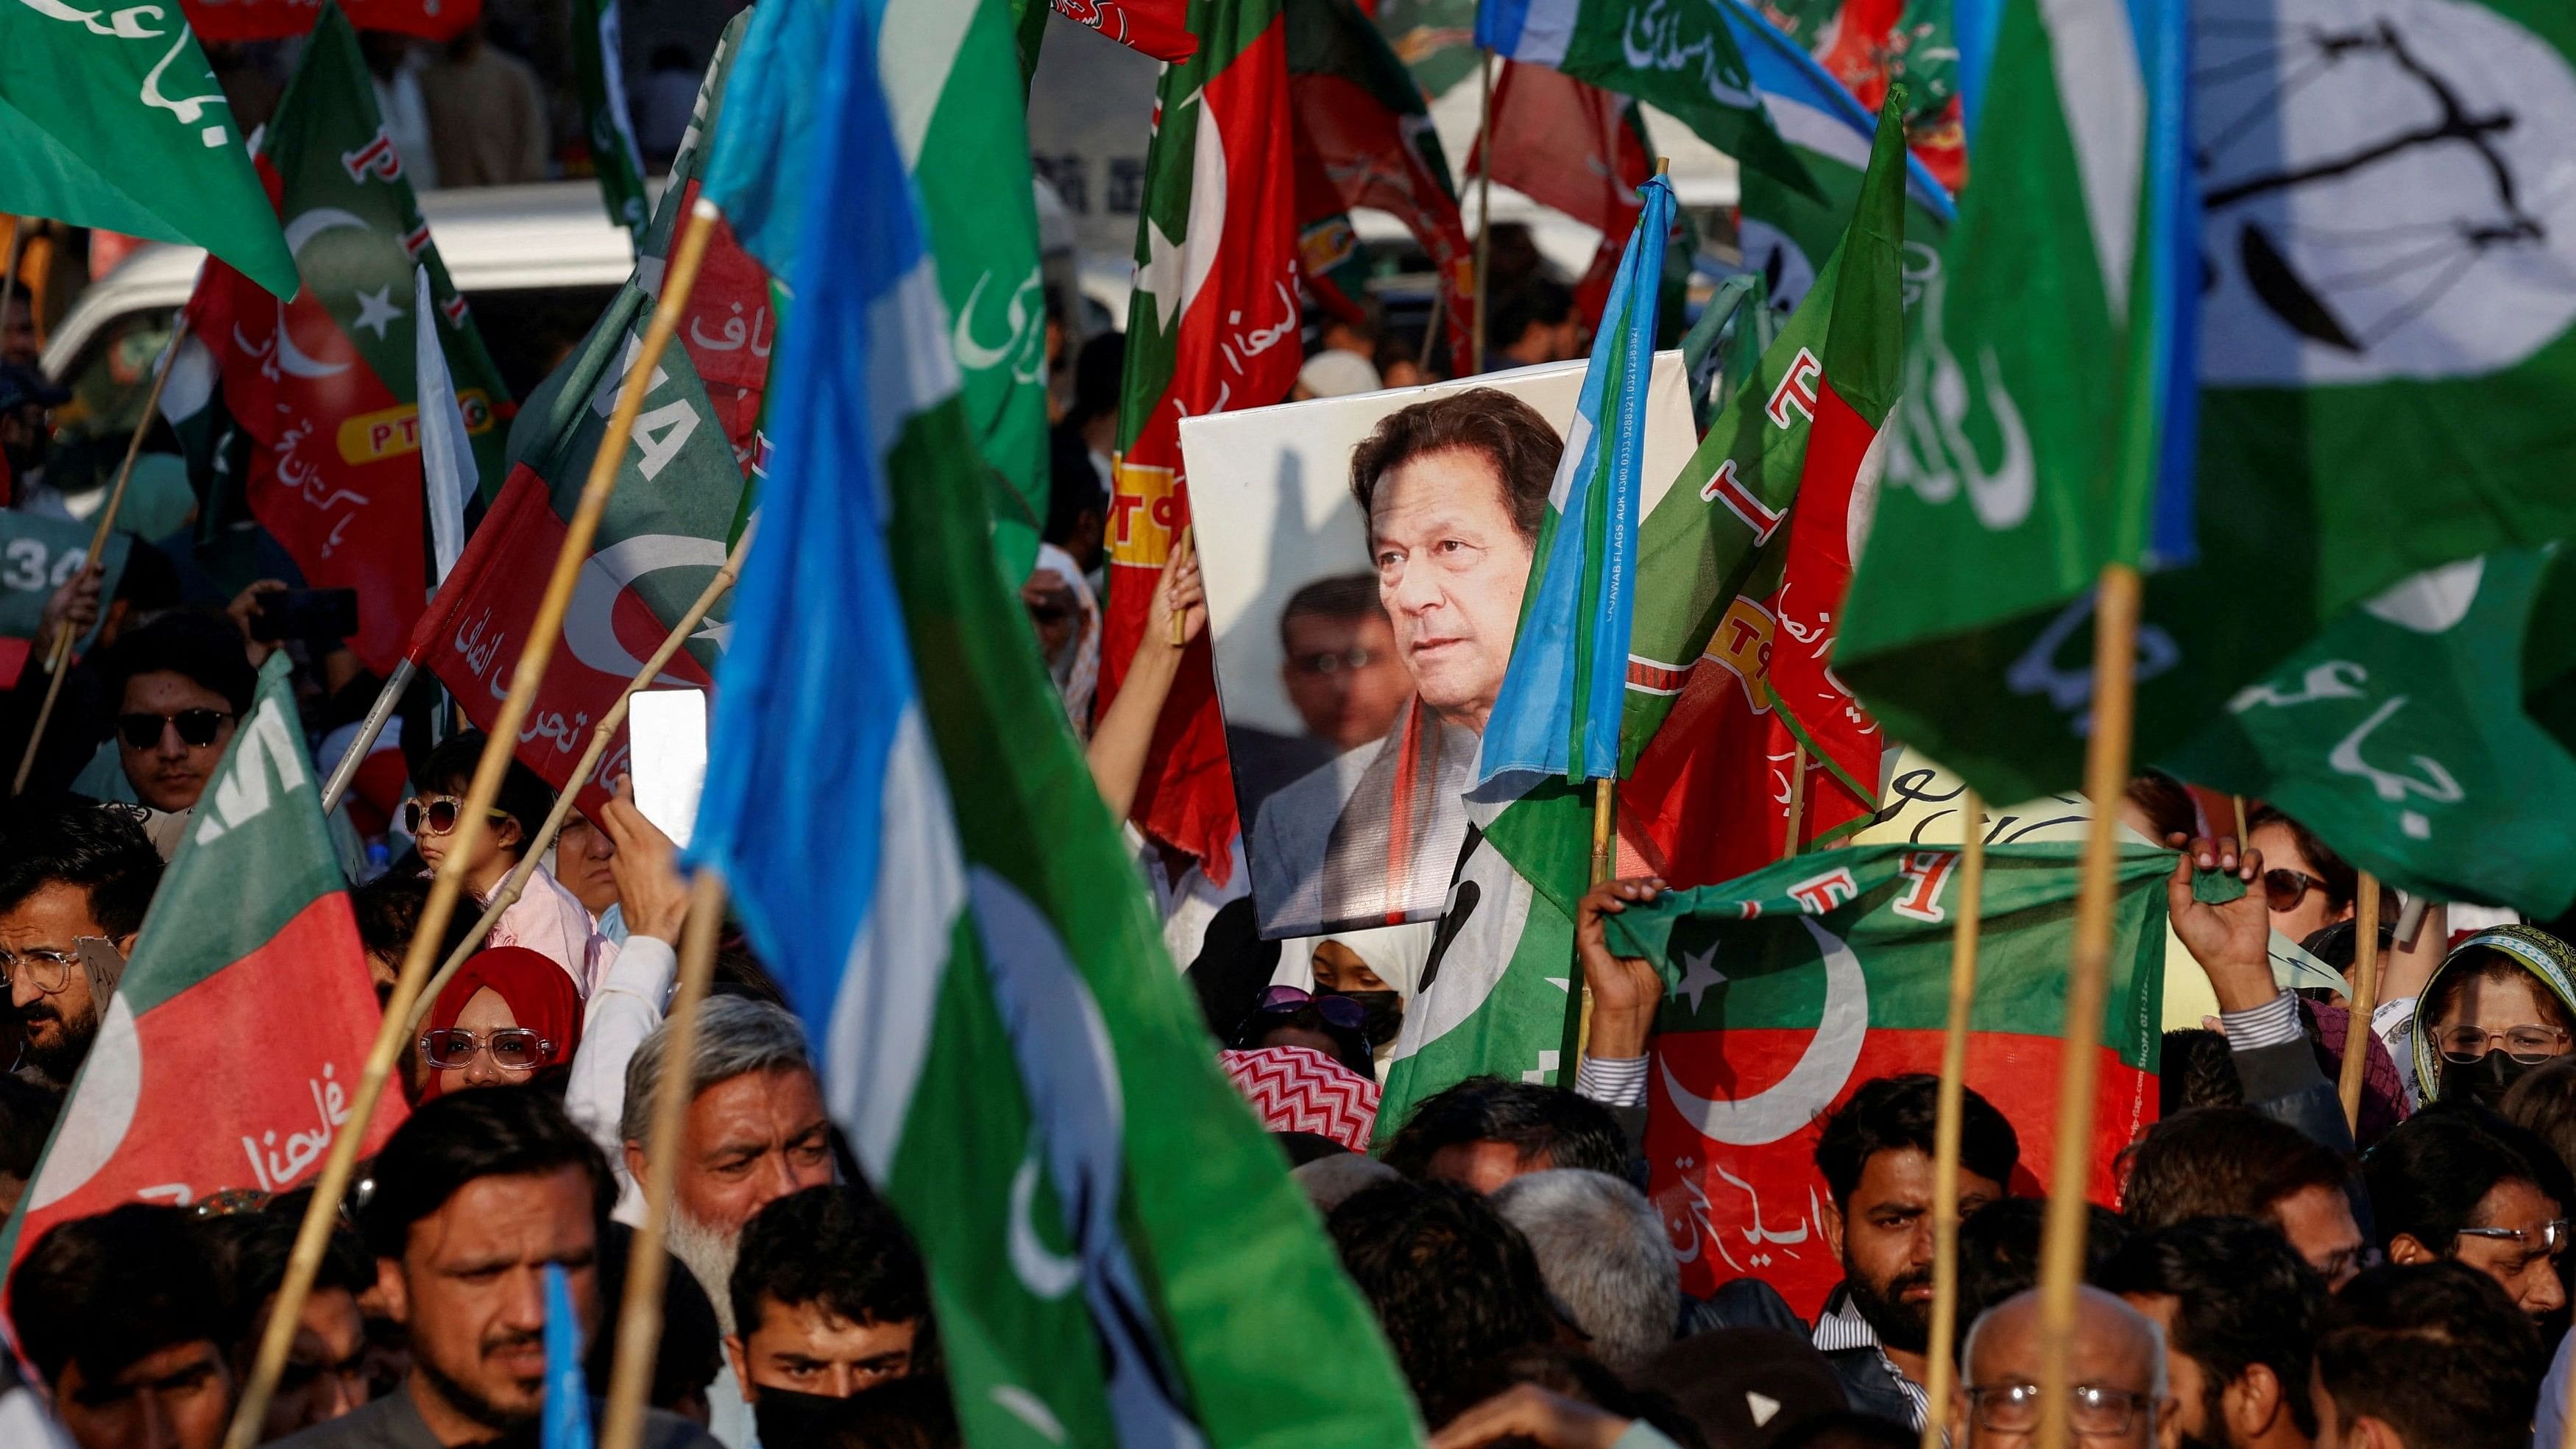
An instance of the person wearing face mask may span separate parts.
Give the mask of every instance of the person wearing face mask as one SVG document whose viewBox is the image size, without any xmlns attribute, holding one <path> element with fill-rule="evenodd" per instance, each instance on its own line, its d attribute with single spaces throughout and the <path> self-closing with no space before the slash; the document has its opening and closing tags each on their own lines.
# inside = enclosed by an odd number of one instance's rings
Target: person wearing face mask
<svg viewBox="0 0 2576 1449">
<path fill-rule="evenodd" d="M 2411 1062 L 2420 1099 L 2427 1103 L 2469 1096 L 2488 1106 L 2499 1106 L 2509 1088 L 2533 1067 L 2569 1052 L 2576 1038 L 2576 949 L 2543 931 L 2523 924 L 2482 930 L 2453 950 L 2427 980 L 2413 1015 Z"/>
<path fill-rule="evenodd" d="M 736 1330 L 724 1339 L 728 1361 L 752 1410 L 762 1449 L 793 1449 L 829 1443 L 859 1395 L 879 1385 L 939 1370 L 939 1355 L 923 1267 L 914 1244 L 892 1212 L 861 1188 L 819 1185 L 779 1199 L 761 1210 L 745 1228 L 728 1295 Z"/>
<path fill-rule="evenodd" d="M 1272 984 L 1343 996 L 1359 1003 L 1363 1012 L 1360 1030 L 1381 1079 L 1437 930 L 1433 923 L 1416 923 L 1284 942 Z"/>
</svg>

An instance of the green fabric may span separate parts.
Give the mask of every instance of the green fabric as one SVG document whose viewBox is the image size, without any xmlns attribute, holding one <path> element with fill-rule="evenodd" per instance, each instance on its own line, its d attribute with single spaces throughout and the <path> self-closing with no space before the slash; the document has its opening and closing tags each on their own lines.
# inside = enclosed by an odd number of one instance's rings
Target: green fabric
<svg viewBox="0 0 2576 1449">
<path fill-rule="evenodd" d="M 176 4 L 83 10 L 71 5 L 28 3 L 0 11 L 0 156 L 0 210 L 165 241 L 201 245 L 283 299 L 297 291 L 298 273 L 211 68 Z"/>
<path fill-rule="evenodd" d="M 14 509 L 0 509 L 0 636 L 34 641 L 41 625 L 44 606 L 54 590 L 78 573 L 94 532 L 92 523 L 41 516 Z M 132 536 L 120 529 L 110 531 L 102 555 L 101 600 L 113 600 L 132 546 Z M 78 651 L 86 652 L 96 639 L 100 624 L 93 624 L 78 643 Z M 41 662 L 30 660 L 30 668 L 41 669 Z M 130 504 L 120 517 L 131 517 Z"/>
<path fill-rule="evenodd" d="M 592 162 L 610 219 L 641 239 L 649 219 L 643 161 L 633 134 L 622 74 L 622 26 L 618 0 L 571 0 L 570 28 L 576 91 Z"/>
<path fill-rule="evenodd" d="M 2438 899 L 2506 904 L 2542 920 L 2561 914 L 2576 894 L 2576 757 L 2524 713 L 2521 697 L 2525 630 L 2548 560 L 2538 551 L 2508 550 L 2430 573 L 2367 607 L 2346 612 L 2314 640 L 2238 693 L 2204 730 L 2158 762 L 2183 779 L 2269 802 L 2308 827 L 2353 864 L 2397 888 Z"/>
<path fill-rule="evenodd" d="M 1717 149 L 1738 160 L 1746 173 L 1763 172 L 1822 201 L 1822 192 L 1797 153 L 1775 129 L 1725 17 L 1713 3 L 1676 4 L 1669 0 L 1582 0 L 1557 70 L 1612 92 L 1629 96 L 1669 113 Z"/>
</svg>

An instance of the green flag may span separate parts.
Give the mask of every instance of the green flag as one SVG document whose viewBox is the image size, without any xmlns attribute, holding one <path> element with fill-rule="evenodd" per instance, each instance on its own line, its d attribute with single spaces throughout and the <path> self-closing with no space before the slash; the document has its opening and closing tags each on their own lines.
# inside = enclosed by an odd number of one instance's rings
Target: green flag
<svg viewBox="0 0 2576 1449">
<path fill-rule="evenodd" d="M 571 31 L 576 87 L 592 162 L 610 218 L 641 240 L 649 218 L 643 163 L 633 133 L 622 71 L 622 28 L 618 0 L 573 0 Z"/>
<path fill-rule="evenodd" d="M 297 267 L 255 175 L 226 100 L 177 5 L 88 10 L 32 0 L 8 7 L 0 24 L 0 156 L 0 210 L 206 248 L 282 299 L 298 290 Z"/>
<path fill-rule="evenodd" d="M 2158 763 L 2194 783 L 2266 800 L 2310 828 L 2347 859 L 2394 886 L 2437 899 L 2507 904 L 2539 920 L 2560 915 L 2576 893 L 2576 757 L 2524 713 L 2521 697 L 2525 632 L 2549 560 L 2537 550 L 2507 550 L 2421 574 L 2339 618 L 2318 637 L 2233 697 L 2208 727 Z"/>
</svg>

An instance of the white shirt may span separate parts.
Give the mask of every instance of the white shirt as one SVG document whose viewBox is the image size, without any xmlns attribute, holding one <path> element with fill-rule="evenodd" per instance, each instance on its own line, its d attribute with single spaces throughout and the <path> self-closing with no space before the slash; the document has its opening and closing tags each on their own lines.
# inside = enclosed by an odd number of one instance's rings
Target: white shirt
<svg viewBox="0 0 2576 1449">
<path fill-rule="evenodd" d="M 627 1172 L 620 1129 L 627 1065 L 638 1046 L 662 1022 L 676 981 L 677 957 L 672 945 L 655 937 L 633 936 L 617 956 L 586 1003 L 582 1040 L 573 1057 L 565 1100 L 567 1111 L 608 1157 L 621 1188 L 616 1220 L 634 1225 L 641 1222 L 642 1194 Z"/>
</svg>

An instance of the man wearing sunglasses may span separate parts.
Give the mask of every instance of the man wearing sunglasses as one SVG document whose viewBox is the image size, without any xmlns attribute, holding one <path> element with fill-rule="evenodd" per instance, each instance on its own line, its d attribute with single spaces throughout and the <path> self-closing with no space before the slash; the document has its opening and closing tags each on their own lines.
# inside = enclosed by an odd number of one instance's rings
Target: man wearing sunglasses
<svg viewBox="0 0 2576 1449">
<path fill-rule="evenodd" d="M 193 614 L 171 614 L 123 638 L 113 659 L 114 725 L 120 763 L 138 801 L 154 809 L 175 814 L 194 808 L 249 705 L 257 682 L 240 634 L 230 623 Z"/>
<path fill-rule="evenodd" d="M 67 1088 L 95 1038 L 105 1002 L 82 958 L 83 942 L 111 949 L 119 959 L 131 949 L 164 867 L 131 806 L 67 804 L 23 815 L 0 846 L 0 977 L 26 1036 L 20 1073 L 55 1090 Z"/>
</svg>

